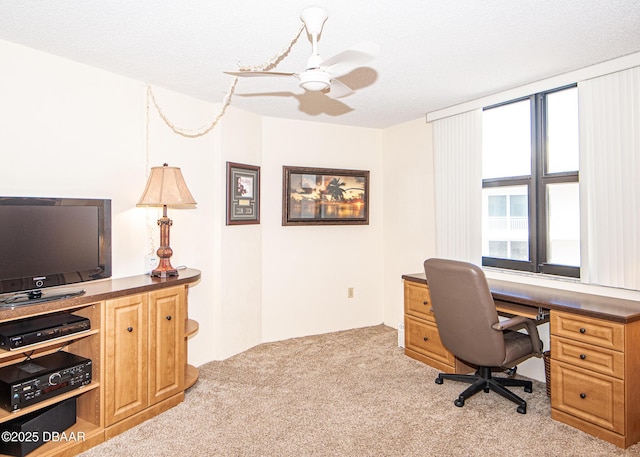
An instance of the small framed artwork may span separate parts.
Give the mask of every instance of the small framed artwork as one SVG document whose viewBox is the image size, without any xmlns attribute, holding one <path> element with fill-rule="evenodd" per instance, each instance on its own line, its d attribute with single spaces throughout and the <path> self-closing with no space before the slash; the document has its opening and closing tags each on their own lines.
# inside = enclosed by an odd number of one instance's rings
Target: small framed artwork
<svg viewBox="0 0 640 457">
<path fill-rule="evenodd" d="M 251 165 L 227 162 L 227 214 L 226 225 L 260 224 L 260 167 Z"/>
<path fill-rule="evenodd" d="M 338 169 L 297 167 L 283 166 L 283 216 L 282 225 L 367 225 L 369 221 L 369 171 Z"/>
</svg>

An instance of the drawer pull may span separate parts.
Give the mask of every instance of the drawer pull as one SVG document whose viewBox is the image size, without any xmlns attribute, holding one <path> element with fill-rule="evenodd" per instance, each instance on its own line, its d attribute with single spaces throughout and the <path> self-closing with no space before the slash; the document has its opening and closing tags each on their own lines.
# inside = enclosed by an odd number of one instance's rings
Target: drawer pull
<svg viewBox="0 0 640 457">
<path fill-rule="evenodd" d="M 579 332 L 582 334 L 586 333 L 586 329 L 585 328 L 581 328 L 580 327 Z"/>
<path fill-rule="evenodd" d="M 167 317 L 166 315 L 166 320 L 170 321 L 172 318 L 171 314 L 170 316 L 169 314 Z"/>
<path fill-rule="evenodd" d="M 423 339 L 426 343 L 428 341 L 428 337 L 424 336 L 426 337 L 423 337 Z"/>
<path fill-rule="evenodd" d="M 580 393 L 580 397 L 581 399 L 585 399 L 586 397 L 586 393 Z"/>
<path fill-rule="evenodd" d="M 127 330 L 128 332 L 132 332 L 133 331 L 133 327 L 128 327 Z"/>
<path fill-rule="evenodd" d="M 580 356 L 579 356 L 581 360 L 584 360 L 588 357 L 584 354 L 580 354 Z"/>
</svg>

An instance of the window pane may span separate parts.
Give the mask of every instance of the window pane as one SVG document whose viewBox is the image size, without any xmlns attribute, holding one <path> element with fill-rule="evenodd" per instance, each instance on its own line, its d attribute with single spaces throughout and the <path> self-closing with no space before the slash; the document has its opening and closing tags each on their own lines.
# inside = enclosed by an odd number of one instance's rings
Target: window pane
<svg viewBox="0 0 640 457">
<path fill-rule="evenodd" d="M 528 206 L 528 186 L 504 186 L 504 187 L 483 188 L 483 243 L 482 256 L 518 260 L 529 260 L 529 229 Z M 492 211 L 492 202 L 503 201 L 506 211 L 502 213 Z"/>
<path fill-rule="evenodd" d="M 531 139 L 530 100 L 521 101 L 500 106 L 483 111 L 483 179 L 516 176 L 531 175 Z"/>
<path fill-rule="evenodd" d="M 488 198 L 488 213 L 489 217 L 506 217 L 507 213 L 506 206 L 507 195 L 490 195 Z"/>
<path fill-rule="evenodd" d="M 572 266 L 580 266 L 580 222 L 579 199 L 579 187 L 578 183 L 547 184 L 548 233 L 547 248 L 547 262 L 549 263 Z"/>
<path fill-rule="evenodd" d="M 527 261 L 529 259 L 528 242 L 518 241 L 512 241 L 510 244 L 510 257 L 511 259 Z"/>
<path fill-rule="evenodd" d="M 579 167 L 579 141 L 578 118 L 578 100 L 577 87 L 547 94 L 547 172 L 552 173 L 570 171 L 577 171 Z"/>
<path fill-rule="evenodd" d="M 528 217 L 528 210 L 527 195 L 511 195 L 509 201 L 510 199 L 510 215 L 513 217 Z"/>
</svg>

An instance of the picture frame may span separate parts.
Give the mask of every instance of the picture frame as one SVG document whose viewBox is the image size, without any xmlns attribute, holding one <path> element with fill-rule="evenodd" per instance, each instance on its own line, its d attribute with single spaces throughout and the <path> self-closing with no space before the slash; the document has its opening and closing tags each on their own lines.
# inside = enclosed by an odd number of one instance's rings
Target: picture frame
<svg viewBox="0 0 640 457">
<path fill-rule="evenodd" d="M 282 226 L 311 225 L 369 225 L 369 170 L 360 170 L 283 166 L 283 215 Z"/>
<path fill-rule="evenodd" d="M 227 162 L 227 198 L 226 225 L 237 225 L 260 224 L 260 167 L 252 165 L 231 162 Z"/>
</svg>

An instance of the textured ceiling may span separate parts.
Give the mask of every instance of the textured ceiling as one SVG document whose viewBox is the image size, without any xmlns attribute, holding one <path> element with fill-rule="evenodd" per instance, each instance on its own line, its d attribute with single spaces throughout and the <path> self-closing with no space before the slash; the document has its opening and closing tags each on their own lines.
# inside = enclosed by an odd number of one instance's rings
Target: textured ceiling
<svg viewBox="0 0 640 457">
<path fill-rule="evenodd" d="M 301 25 L 299 14 L 307 6 L 318 5 L 330 12 L 319 41 L 319 53 L 326 58 L 366 39 L 379 43 L 382 52 L 375 61 L 339 79 L 358 91 L 355 95 L 334 101 L 322 94 L 305 94 L 293 78 L 242 78 L 236 87 L 231 106 L 262 115 L 381 128 L 420 118 L 425 113 L 640 51 L 640 0 L 449 0 L 445 1 L 423 0 L 280 0 L 276 1 L 252 0 L 215 1 L 211 0 L 50 0 L 44 1 L 6 0 L 0 1 L 0 39 L 14 42 L 213 102 L 222 102 L 234 78 L 221 72 L 238 70 L 238 66 L 258 66 L 271 60 L 290 45 Z M 302 72 L 312 47 L 304 32 L 274 70 Z"/>
</svg>

